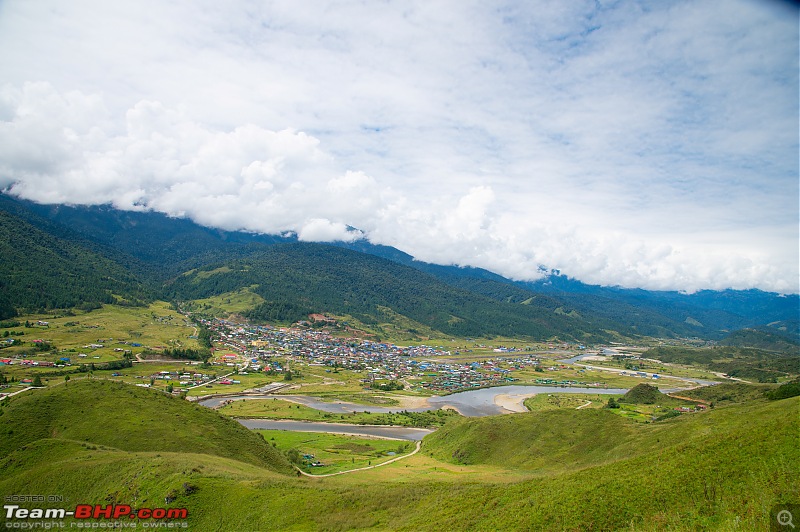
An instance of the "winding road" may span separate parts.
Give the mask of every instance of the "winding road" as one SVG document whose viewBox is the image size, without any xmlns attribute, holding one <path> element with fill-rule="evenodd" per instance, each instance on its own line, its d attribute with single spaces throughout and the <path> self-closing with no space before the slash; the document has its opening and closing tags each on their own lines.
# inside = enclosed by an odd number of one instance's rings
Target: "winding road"
<svg viewBox="0 0 800 532">
<path fill-rule="evenodd" d="M 311 474 L 304 471 L 298 467 L 294 466 L 299 473 L 305 476 L 313 478 L 319 478 L 328 477 L 372 469 L 390 464 L 410 457 L 418 453 L 421 448 L 421 441 L 417 441 L 415 450 L 406 455 L 400 456 L 379 464 L 369 466 L 355 469 L 337 472 L 317 475 Z"/>
</svg>

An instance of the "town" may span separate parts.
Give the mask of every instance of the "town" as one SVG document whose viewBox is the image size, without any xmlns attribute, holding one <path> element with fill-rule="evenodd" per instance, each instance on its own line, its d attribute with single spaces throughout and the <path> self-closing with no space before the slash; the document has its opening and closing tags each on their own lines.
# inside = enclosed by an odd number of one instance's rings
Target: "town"
<svg viewBox="0 0 800 532">
<path fill-rule="evenodd" d="M 464 353 L 452 352 L 443 347 L 426 345 L 402 346 L 353 337 L 345 338 L 332 335 L 328 331 L 311 328 L 305 321 L 290 327 L 276 327 L 265 325 L 247 325 L 219 319 L 198 321 L 210 330 L 217 346 L 217 351 L 223 348 L 237 352 L 239 356 L 229 354 L 217 358 L 230 366 L 234 366 L 234 359 L 246 360 L 249 371 L 285 371 L 285 364 L 325 367 L 328 372 L 343 369 L 364 372 L 363 384 L 365 388 L 388 390 L 397 389 L 427 390 L 433 393 L 452 392 L 511 383 L 520 380 L 512 375 L 519 370 L 539 371 L 565 369 L 567 366 L 515 348 L 495 348 L 492 352 L 506 355 L 471 361 L 455 361 L 454 357 Z M 596 386 L 604 386 L 600 383 L 544 378 L 535 380 L 538 384 Z"/>
</svg>

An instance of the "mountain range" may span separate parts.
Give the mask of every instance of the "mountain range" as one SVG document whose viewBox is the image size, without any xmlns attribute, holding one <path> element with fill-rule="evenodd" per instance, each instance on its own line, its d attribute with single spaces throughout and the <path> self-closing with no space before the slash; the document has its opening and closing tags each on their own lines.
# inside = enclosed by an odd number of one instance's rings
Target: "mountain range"
<svg viewBox="0 0 800 532">
<path fill-rule="evenodd" d="M 151 212 L 121 211 L 108 206 L 39 205 L 0 193 L 0 318 L 9 318 L 20 312 L 108 303 L 139 305 L 156 298 L 189 301 L 247 289 L 261 301 L 247 312 L 252 319 L 292 321 L 314 312 L 348 315 L 364 323 L 377 323 L 400 315 L 408 323 L 459 336 L 519 336 L 592 342 L 646 336 L 722 339 L 732 331 L 753 330 L 751 334 L 738 333 L 737 341 L 756 335 L 763 346 L 774 340 L 797 345 L 800 302 L 797 295 L 782 295 L 754 290 L 703 291 L 691 294 L 588 285 L 555 271 L 534 282 L 514 281 L 483 269 L 424 263 L 393 247 L 374 245 L 364 240 L 351 243 L 318 244 L 298 241 L 294 236 L 263 235 L 207 228 L 188 220 Z"/>
</svg>

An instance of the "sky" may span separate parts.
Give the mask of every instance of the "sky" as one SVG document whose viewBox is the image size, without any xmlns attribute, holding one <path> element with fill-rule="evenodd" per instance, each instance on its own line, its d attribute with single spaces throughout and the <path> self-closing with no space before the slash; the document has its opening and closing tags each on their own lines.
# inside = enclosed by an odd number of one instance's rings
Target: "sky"
<svg viewBox="0 0 800 532">
<path fill-rule="evenodd" d="M 121 209 L 158 211 L 227 230 L 296 235 L 303 241 L 365 240 L 396 247 L 423 261 L 485 268 L 517 280 L 533 280 L 554 269 L 588 283 L 659 290 L 757 289 L 785 293 L 800 292 L 798 137 L 798 7 L 778 0 L 625 1 L 457 0 L 160 1 L 0 0 L 0 190 L 41 203 L 110 204 Z"/>
</svg>

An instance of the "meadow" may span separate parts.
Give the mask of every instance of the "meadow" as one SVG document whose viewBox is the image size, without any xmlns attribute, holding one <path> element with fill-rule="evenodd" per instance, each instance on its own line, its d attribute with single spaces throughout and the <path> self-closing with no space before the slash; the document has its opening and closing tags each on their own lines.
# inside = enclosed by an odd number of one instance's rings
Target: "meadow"
<svg viewBox="0 0 800 532">
<path fill-rule="evenodd" d="M 333 434 L 305 432 L 295 432 L 276 430 L 257 430 L 267 442 L 288 455 L 291 453 L 295 458 L 295 464 L 306 472 L 315 475 L 322 475 L 352 470 L 377 465 L 407 454 L 414 450 L 415 444 L 410 442 L 387 439 L 359 437 Z"/>
<path fill-rule="evenodd" d="M 342 414 L 324 412 L 307 406 L 276 398 L 269 399 L 249 399 L 233 401 L 217 409 L 220 414 L 236 418 L 251 418 L 284 419 L 324 422 L 331 422 L 370 425 L 391 425 L 417 427 L 442 426 L 447 420 L 459 415 L 451 410 L 435 410 L 417 413 L 400 410 L 392 413 L 371 413 L 364 411 L 358 411 Z"/>
</svg>

